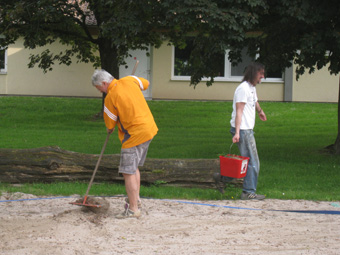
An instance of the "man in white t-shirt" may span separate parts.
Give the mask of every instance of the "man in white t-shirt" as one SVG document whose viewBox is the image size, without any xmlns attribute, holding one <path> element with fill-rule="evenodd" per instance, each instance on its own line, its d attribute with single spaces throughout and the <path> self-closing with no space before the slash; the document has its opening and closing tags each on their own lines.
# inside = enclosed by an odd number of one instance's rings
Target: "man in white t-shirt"
<svg viewBox="0 0 340 255">
<path fill-rule="evenodd" d="M 266 122 L 267 118 L 258 101 L 256 90 L 256 85 L 259 84 L 264 77 L 265 68 L 262 64 L 255 62 L 248 66 L 244 74 L 244 77 L 241 84 L 236 89 L 234 96 L 232 117 L 230 122 L 231 126 L 232 142 L 237 144 L 239 148 L 241 156 L 249 157 L 250 159 L 248 165 L 247 173 L 243 183 L 243 191 L 240 198 L 244 200 L 259 199 L 264 199 L 266 196 L 256 194 L 257 184 L 260 166 L 253 129 L 255 124 L 256 111 L 258 113 L 261 120 Z M 216 183 L 230 181 L 230 178 L 221 177 L 219 174 L 214 174 L 214 179 Z M 220 188 L 222 192 L 224 191 Z"/>
</svg>

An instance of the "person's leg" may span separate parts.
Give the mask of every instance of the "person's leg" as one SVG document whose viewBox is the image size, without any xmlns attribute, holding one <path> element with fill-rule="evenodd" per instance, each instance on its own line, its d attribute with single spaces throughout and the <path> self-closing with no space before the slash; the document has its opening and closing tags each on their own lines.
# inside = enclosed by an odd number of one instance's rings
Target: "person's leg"
<svg viewBox="0 0 340 255">
<path fill-rule="evenodd" d="M 138 167 L 136 171 L 136 176 L 137 190 L 137 194 L 138 194 L 137 198 L 137 202 L 140 201 L 140 172 Z"/>
<path fill-rule="evenodd" d="M 120 161 L 119 172 L 123 175 L 125 183 L 125 187 L 129 203 L 129 204 L 126 208 L 127 212 L 129 210 L 134 212 L 138 212 L 137 201 L 139 197 L 139 185 L 140 177 L 138 167 L 138 160 L 137 151 L 136 147 L 130 147 L 132 148 L 121 149 L 121 156 Z"/>
<path fill-rule="evenodd" d="M 258 179 L 259 172 L 260 168 L 260 164 L 255 141 L 253 130 L 241 130 L 240 133 L 240 140 L 238 144 L 239 151 L 241 156 L 248 157 L 250 158 L 248 164 L 247 173 L 244 179 L 243 184 L 243 191 L 249 193 L 255 193 L 256 191 Z M 232 128 L 231 130 L 232 136 L 235 132 L 235 129 Z"/>
<path fill-rule="evenodd" d="M 123 174 L 125 182 L 125 186 L 128 197 L 126 201 L 125 209 L 140 213 L 139 209 L 141 209 L 140 191 L 141 179 L 140 175 L 140 171 L 138 166 L 143 166 L 151 139 L 149 141 L 131 148 L 121 150 L 121 158 L 120 163 L 119 172 Z"/>
<path fill-rule="evenodd" d="M 138 210 L 137 201 L 139 198 L 139 183 L 137 175 L 137 171 L 135 174 L 123 174 L 125 182 L 125 186 L 127 194 L 129 201 L 129 209 L 134 212 L 137 212 Z"/>
<path fill-rule="evenodd" d="M 149 146 L 152 140 L 152 139 L 137 146 L 136 147 L 136 151 L 138 162 L 138 166 L 143 166 L 146 159 L 147 154 Z M 138 193 L 137 204 L 139 201 L 139 208 L 141 205 L 140 193 L 141 177 L 139 168 L 137 168 L 136 173 L 136 177 Z"/>
<path fill-rule="evenodd" d="M 136 178 L 137 192 L 137 205 L 138 209 L 142 209 L 142 203 L 140 197 L 140 184 L 141 186 L 140 179 L 140 172 L 138 167 L 135 174 Z M 128 196 L 125 200 L 126 204 L 125 205 L 125 209 L 129 208 L 130 204 L 130 201 Z"/>
<path fill-rule="evenodd" d="M 250 159 L 249 158 L 247 173 L 244 179 L 243 186 L 243 191 L 249 193 L 256 193 L 259 172 L 260 168 L 260 164 L 258 155 L 256 145 L 255 139 L 252 130 L 243 130 L 239 133 L 243 133 L 242 138 L 240 138 L 239 148 L 241 156 L 249 157 Z"/>
</svg>

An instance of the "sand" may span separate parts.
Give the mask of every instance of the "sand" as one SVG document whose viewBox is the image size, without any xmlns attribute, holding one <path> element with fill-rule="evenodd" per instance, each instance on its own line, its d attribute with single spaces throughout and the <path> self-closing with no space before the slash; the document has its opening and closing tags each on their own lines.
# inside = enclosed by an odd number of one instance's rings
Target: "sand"
<svg viewBox="0 0 340 255">
<path fill-rule="evenodd" d="M 239 200 L 209 201 L 186 201 L 151 199 L 143 199 L 143 216 L 138 219 L 116 219 L 115 215 L 121 212 L 124 207 L 124 197 L 115 197 L 105 198 L 110 204 L 109 210 L 105 213 L 96 213 L 86 210 L 81 206 L 71 205 L 79 196 L 60 198 L 49 197 L 45 198 L 19 193 L 3 194 L 0 198 L 0 254 L 42 254 L 46 255 L 103 254 L 259 254 L 340 254 L 340 214 L 323 214 L 274 211 L 278 210 L 323 210 L 340 211 L 339 202 L 318 202 L 299 200 L 279 200 L 267 199 L 263 201 L 243 201 Z"/>
</svg>

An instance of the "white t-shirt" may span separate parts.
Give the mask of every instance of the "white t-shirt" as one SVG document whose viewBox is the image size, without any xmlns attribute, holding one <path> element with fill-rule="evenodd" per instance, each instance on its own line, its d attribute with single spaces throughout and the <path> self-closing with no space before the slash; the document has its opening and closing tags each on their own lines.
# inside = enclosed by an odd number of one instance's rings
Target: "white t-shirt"
<svg viewBox="0 0 340 255">
<path fill-rule="evenodd" d="M 241 130 L 252 129 L 254 128 L 255 122 L 256 112 L 255 107 L 256 109 L 256 103 L 258 100 L 256 91 L 256 87 L 245 81 L 244 81 L 236 88 L 233 100 L 233 110 L 231 120 L 230 122 L 231 126 L 235 128 L 236 108 L 236 103 L 240 103 L 241 102 L 246 103 L 244 109 L 242 116 L 242 118 L 240 128 Z"/>
</svg>

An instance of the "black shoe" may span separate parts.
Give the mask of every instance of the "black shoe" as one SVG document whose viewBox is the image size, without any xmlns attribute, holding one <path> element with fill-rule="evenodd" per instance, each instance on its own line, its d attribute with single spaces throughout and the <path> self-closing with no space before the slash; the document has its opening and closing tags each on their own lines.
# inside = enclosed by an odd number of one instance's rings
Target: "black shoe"
<svg viewBox="0 0 340 255">
<path fill-rule="evenodd" d="M 213 179 L 215 183 L 216 187 L 219 191 L 219 192 L 223 194 L 225 193 L 224 188 L 225 190 L 225 182 L 222 181 L 222 175 L 221 177 L 220 173 L 214 173 L 213 175 Z"/>
</svg>

